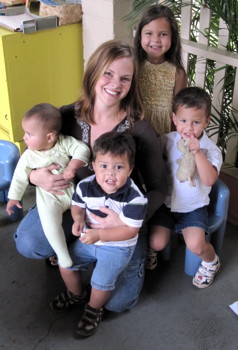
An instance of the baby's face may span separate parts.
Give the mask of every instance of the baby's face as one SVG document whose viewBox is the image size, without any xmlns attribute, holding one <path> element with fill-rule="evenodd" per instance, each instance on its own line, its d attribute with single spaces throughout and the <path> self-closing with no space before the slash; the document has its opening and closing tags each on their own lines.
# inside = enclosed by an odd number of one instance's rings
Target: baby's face
<svg viewBox="0 0 238 350">
<path fill-rule="evenodd" d="M 210 119 L 206 117 L 205 112 L 203 108 L 199 109 L 193 108 L 187 108 L 184 106 L 179 106 L 177 109 L 176 113 L 177 114 L 173 113 L 173 121 L 176 127 L 177 131 L 181 136 L 182 138 L 186 139 L 195 138 L 199 139 L 200 138 L 202 134 L 204 129 L 206 128 L 209 123 Z"/>
<path fill-rule="evenodd" d="M 49 148 L 48 138 L 47 137 L 48 131 L 44 130 L 40 123 L 38 119 L 37 119 L 33 117 L 29 119 L 23 119 L 22 123 L 22 127 L 24 131 L 24 134 L 23 139 L 28 149 L 33 150 L 39 150 L 37 151 L 45 150 Z"/>
<path fill-rule="evenodd" d="M 114 155 L 108 152 L 104 154 L 98 152 L 95 161 L 93 162 L 93 166 L 95 173 L 97 182 L 103 190 L 104 192 L 109 194 L 118 191 L 126 182 L 132 171 L 130 167 L 127 154 L 121 156 L 119 155 Z"/>
</svg>

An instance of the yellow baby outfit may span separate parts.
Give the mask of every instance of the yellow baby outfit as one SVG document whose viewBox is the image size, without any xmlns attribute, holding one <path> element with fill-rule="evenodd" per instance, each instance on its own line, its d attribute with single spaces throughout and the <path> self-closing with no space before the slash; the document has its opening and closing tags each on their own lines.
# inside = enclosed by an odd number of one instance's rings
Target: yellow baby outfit
<svg viewBox="0 0 238 350">
<path fill-rule="evenodd" d="M 167 133 L 171 131 L 172 111 L 172 102 L 174 91 L 175 81 L 176 67 L 170 63 L 166 61 L 161 64 L 152 64 L 145 60 L 140 70 L 139 77 L 139 85 L 143 103 L 145 111 L 145 118 L 149 120 L 156 132 L 160 135 Z"/>
</svg>

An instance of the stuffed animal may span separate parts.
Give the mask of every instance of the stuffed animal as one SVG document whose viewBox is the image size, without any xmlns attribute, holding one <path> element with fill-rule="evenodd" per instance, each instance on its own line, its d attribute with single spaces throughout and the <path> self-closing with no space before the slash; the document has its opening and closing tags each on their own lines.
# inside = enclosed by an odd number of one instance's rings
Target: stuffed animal
<svg viewBox="0 0 238 350">
<path fill-rule="evenodd" d="M 190 186 L 195 186 L 194 176 L 195 168 L 195 163 L 194 156 L 190 152 L 188 146 L 189 139 L 182 139 L 182 138 L 178 141 L 177 145 L 178 149 L 183 153 L 182 158 L 181 158 L 177 160 L 178 166 L 178 168 L 176 174 L 176 178 L 181 182 L 183 182 L 188 181 Z"/>
</svg>

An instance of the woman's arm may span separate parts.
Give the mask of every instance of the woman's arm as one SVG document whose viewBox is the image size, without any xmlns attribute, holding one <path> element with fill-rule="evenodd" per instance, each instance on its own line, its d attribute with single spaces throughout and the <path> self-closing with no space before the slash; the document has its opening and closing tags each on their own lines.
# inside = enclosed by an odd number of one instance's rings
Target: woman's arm
<svg viewBox="0 0 238 350">
<path fill-rule="evenodd" d="M 53 164 L 45 168 L 41 168 L 36 170 L 32 170 L 29 177 L 31 183 L 41 188 L 50 193 L 58 195 L 64 194 L 65 193 L 61 191 L 72 186 L 72 184 L 65 180 L 63 176 L 63 174 L 52 174 L 52 170 L 57 169 L 59 169 L 61 166 L 57 164 Z"/>
</svg>

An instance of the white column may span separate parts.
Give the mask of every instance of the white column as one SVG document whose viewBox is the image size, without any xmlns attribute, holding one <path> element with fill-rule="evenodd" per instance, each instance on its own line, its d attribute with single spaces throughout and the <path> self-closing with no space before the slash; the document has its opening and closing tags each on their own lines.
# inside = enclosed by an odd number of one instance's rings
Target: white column
<svg viewBox="0 0 238 350">
<path fill-rule="evenodd" d="M 118 39 L 124 42 L 132 44 L 132 30 L 129 26 L 129 23 L 122 18 L 132 10 L 132 0 L 82 0 L 83 22 L 83 35 L 84 65 L 87 63 L 88 59 L 92 53 L 99 45 L 105 41 L 113 39 Z"/>
</svg>

